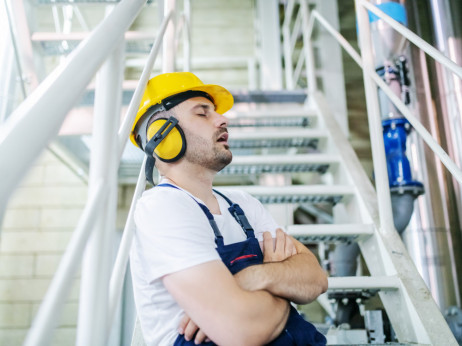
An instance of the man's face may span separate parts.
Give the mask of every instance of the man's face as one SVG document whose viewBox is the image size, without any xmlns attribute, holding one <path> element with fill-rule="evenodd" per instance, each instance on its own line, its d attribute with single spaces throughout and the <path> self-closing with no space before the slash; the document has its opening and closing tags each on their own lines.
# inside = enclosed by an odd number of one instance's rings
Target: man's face
<svg viewBox="0 0 462 346">
<path fill-rule="evenodd" d="M 231 162 L 232 158 L 232 154 L 229 149 L 227 128 L 228 120 L 222 115 L 216 112 L 214 104 L 206 98 L 202 97 L 196 97 L 187 100 L 178 105 L 174 111 L 185 134 L 187 143 L 187 148 L 184 159 L 190 162 L 218 172 Z"/>
</svg>

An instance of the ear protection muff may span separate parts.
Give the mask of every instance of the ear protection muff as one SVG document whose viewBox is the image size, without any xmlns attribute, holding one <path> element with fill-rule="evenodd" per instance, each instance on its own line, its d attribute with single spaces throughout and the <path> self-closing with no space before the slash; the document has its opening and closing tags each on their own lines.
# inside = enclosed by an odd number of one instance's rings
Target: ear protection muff
<svg viewBox="0 0 462 346">
<path fill-rule="evenodd" d="M 156 119 L 146 130 L 146 137 L 148 141 L 144 149 L 147 156 L 145 170 L 145 174 L 148 181 L 154 186 L 153 177 L 153 170 L 155 163 L 155 157 L 158 157 L 161 161 L 168 162 L 174 162 L 180 159 L 184 154 L 186 150 L 186 140 L 182 128 L 178 125 L 178 121 L 175 117 L 171 116 L 167 119 L 163 118 Z"/>
<path fill-rule="evenodd" d="M 163 162 L 174 162 L 180 159 L 184 154 L 186 150 L 186 140 L 182 129 L 178 124 L 174 124 L 167 134 L 160 140 L 154 150 L 155 155 Z M 146 136 L 149 142 L 152 138 L 161 137 L 163 133 L 168 130 L 169 123 L 169 119 L 161 118 L 157 119 L 148 127 Z"/>
</svg>

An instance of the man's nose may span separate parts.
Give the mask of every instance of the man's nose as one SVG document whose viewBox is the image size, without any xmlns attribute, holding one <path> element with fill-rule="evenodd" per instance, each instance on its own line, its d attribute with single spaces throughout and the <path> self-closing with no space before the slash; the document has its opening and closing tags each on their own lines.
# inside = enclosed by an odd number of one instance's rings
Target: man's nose
<svg viewBox="0 0 462 346">
<path fill-rule="evenodd" d="M 227 127 L 228 125 L 228 118 L 223 115 L 219 113 L 215 112 L 216 116 L 216 126 L 219 127 Z"/>
</svg>

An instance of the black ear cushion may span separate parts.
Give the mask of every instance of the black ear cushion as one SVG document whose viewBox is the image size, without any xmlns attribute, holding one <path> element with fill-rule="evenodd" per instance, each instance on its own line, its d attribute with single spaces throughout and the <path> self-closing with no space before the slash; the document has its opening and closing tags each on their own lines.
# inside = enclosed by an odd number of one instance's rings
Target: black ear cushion
<svg viewBox="0 0 462 346">
<path fill-rule="evenodd" d="M 155 149 L 154 152 L 159 159 L 164 162 L 174 162 L 180 159 L 184 154 L 186 150 L 186 141 L 184 133 L 180 126 L 176 125 L 168 134 L 159 144 Z M 166 118 L 161 118 L 156 120 L 148 127 L 147 132 L 147 137 L 148 141 L 154 136 L 158 133 L 167 120 Z"/>
</svg>

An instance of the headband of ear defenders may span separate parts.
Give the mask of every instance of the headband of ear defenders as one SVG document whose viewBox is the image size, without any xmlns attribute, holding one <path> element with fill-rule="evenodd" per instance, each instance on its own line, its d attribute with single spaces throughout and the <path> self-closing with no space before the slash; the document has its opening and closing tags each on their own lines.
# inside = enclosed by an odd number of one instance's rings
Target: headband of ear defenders
<svg viewBox="0 0 462 346">
<path fill-rule="evenodd" d="M 179 104 L 187 100 L 188 99 L 195 97 L 204 97 L 208 99 L 213 103 L 214 103 L 214 101 L 212 97 L 207 93 L 203 91 L 197 90 L 190 90 L 180 93 L 167 97 L 163 100 L 161 102 L 165 110 L 169 110 Z"/>
<path fill-rule="evenodd" d="M 156 148 L 161 142 L 170 132 L 178 123 L 178 120 L 172 116 L 171 116 L 156 133 L 149 141 L 146 146 L 145 151 L 147 158 L 145 169 L 146 178 L 154 187 L 153 176 L 153 171 L 155 163 L 154 152 Z"/>
</svg>

